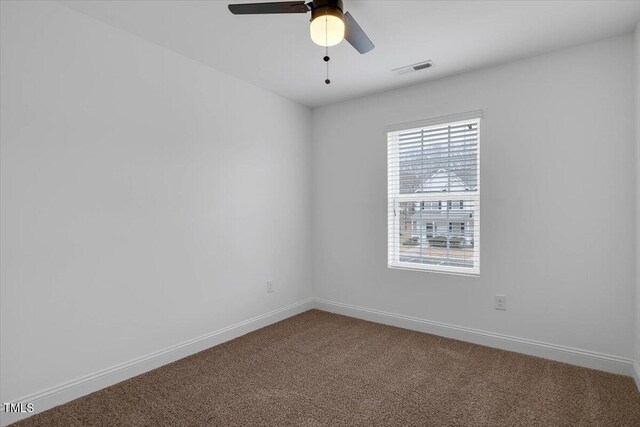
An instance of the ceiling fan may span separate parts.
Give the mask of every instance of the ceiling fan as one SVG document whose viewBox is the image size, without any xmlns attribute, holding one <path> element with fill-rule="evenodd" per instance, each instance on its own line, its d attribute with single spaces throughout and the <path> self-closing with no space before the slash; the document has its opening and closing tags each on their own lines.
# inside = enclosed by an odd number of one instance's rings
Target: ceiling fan
<svg viewBox="0 0 640 427">
<path fill-rule="evenodd" d="M 258 3 L 232 4 L 228 6 L 230 12 L 237 15 L 248 14 L 271 14 L 294 13 L 304 13 L 311 12 L 310 35 L 313 42 L 324 47 L 337 45 L 345 38 L 361 55 L 373 49 L 374 45 L 349 12 L 343 13 L 343 0 L 314 0 L 307 3 L 303 1 L 293 1 Z M 328 61 L 328 56 L 325 56 L 325 61 Z"/>
</svg>

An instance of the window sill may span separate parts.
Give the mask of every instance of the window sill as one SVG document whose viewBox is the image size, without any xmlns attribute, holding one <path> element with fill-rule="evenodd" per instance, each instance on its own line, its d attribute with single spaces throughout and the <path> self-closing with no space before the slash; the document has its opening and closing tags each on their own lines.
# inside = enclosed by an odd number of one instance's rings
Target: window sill
<svg viewBox="0 0 640 427">
<path fill-rule="evenodd" d="M 399 262 L 399 263 L 388 264 L 388 268 L 394 270 L 404 270 L 421 272 L 428 273 L 434 273 L 452 275 L 472 277 L 479 277 L 480 273 L 479 268 L 463 268 L 438 266 L 418 267 L 410 263 L 403 263 Z"/>
</svg>

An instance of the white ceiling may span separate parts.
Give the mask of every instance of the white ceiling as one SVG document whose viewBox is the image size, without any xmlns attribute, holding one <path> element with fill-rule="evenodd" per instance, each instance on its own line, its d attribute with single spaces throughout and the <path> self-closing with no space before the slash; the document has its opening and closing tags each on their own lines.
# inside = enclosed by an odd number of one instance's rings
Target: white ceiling
<svg viewBox="0 0 640 427">
<path fill-rule="evenodd" d="M 314 44 L 308 36 L 308 16 L 297 14 L 288 15 L 234 16 L 227 9 L 228 3 L 242 3 L 243 0 L 221 1 L 152 1 L 148 0 L 112 1 L 76 1 L 60 0 L 67 6 L 229 74 L 311 107 L 323 105 L 346 99 L 462 72 L 599 39 L 631 32 L 640 18 L 640 1 L 378 1 L 344 0 L 346 11 L 350 11 L 377 47 L 367 54 L 360 55 L 346 41 L 329 50 L 331 85 L 325 85 L 324 49 Z M 399 76 L 389 70 L 428 59 L 433 60 L 435 67 L 425 71 Z"/>
</svg>

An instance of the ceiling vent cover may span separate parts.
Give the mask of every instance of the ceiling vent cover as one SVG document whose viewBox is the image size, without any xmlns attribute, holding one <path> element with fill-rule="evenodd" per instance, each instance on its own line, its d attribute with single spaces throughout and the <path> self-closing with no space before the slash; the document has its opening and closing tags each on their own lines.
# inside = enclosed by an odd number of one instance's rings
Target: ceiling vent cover
<svg viewBox="0 0 640 427">
<path fill-rule="evenodd" d="M 401 75 L 423 70 L 433 67 L 433 62 L 430 60 L 422 62 L 390 70 L 396 74 Z"/>
</svg>

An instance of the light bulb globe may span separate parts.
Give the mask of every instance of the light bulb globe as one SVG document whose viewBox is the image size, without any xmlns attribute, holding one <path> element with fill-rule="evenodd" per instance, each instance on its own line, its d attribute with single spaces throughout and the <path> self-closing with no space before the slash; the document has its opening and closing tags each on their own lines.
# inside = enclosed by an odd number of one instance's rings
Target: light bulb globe
<svg viewBox="0 0 640 427">
<path fill-rule="evenodd" d="M 320 14 L 313 18 L 310 24 L 310 36 L 313 42 L 320 46 L 327 47 L 336 45 L 344 39 L 345 31 L 345 25 L 342 17 L 331 14 Z"/>
</svg>

